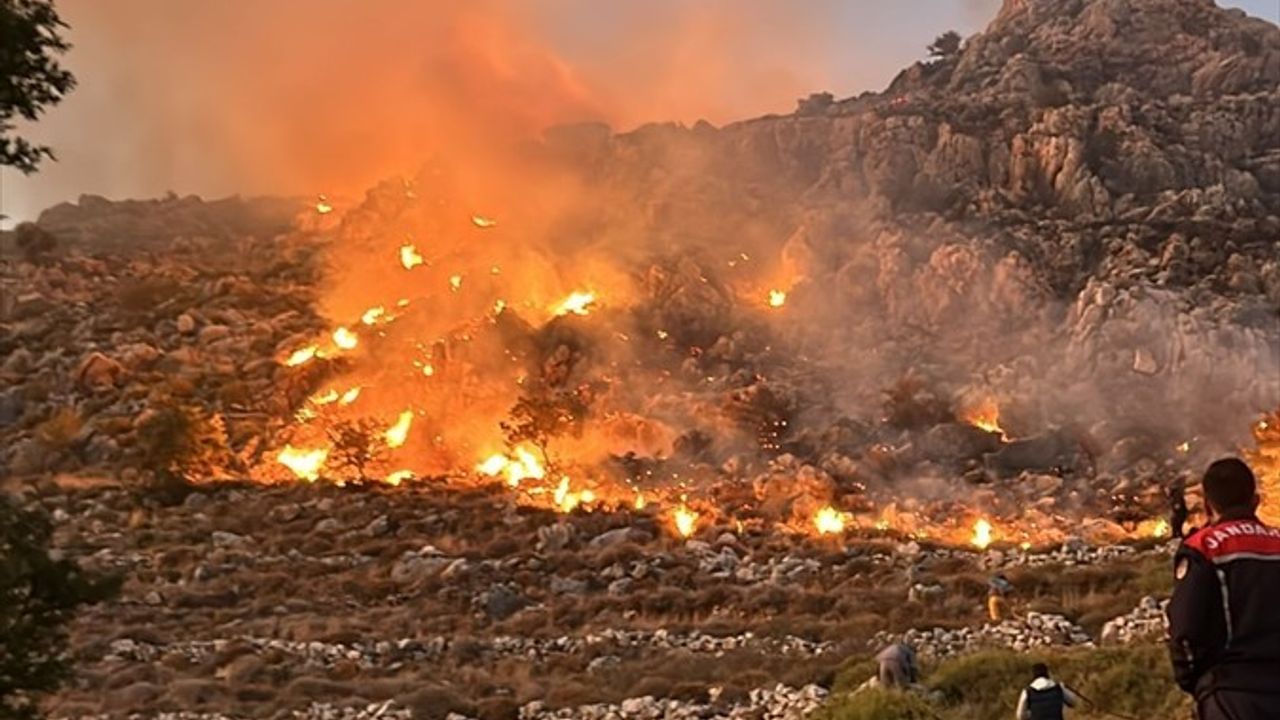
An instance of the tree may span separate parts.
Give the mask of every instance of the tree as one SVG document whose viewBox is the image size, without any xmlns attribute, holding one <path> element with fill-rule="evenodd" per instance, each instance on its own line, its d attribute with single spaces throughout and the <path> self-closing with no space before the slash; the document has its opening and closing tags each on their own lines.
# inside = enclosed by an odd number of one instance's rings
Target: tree
<svg viewBox="0 0 1280 720">
<path fill-rule="evenodd" d="M 959 54 L 961 48 L 962 40 L 961 36 L 955 31 L 949 31 L 937 37 L 927 48 L 930 58 L 942 60 L 950 58 Z"/>
<path fill-rule="evenodd" d="M 354 471 L 358 479 L 368 479 L 368 467 L 381 462 L 384 456 L 383 447 L 380 441 L 378 429 L 369 420 L 356 420 L 352 421 L 340 421 L 326 431 L 331 443 L 331 455 L 339 465 Z"/>
<path fill-rule="evenodd" d="M 57 57 L 71 48 L 59 32 L 68 26 L 60 19 L 51 0 L 0 0 L 0 165 L 10 165 L 26 173 L 34 172 L 44 158 L 54 159 L 52 150 L 12 134 L 16 128 L 15 119 L 34 121 L 49 107 L 56 104 L 75 87 L 75 77 L 59 65 Z"/>
<path fill-rule="evenodd" d="M 120 576 L 93 576 L 83 573 L 72 560 L 56 558 L 49 550 L 53 527 L 43 512 L 22 507 L 7 496 L 0 495 L 0 717 L 22 719 L 39 717 L 38 696 L 56 690 L 69 679 L 72 670 L 67 655 L 67 624 L 80 606 L 108 599 L 118 593 L 122 580 Z"/>
</svg>

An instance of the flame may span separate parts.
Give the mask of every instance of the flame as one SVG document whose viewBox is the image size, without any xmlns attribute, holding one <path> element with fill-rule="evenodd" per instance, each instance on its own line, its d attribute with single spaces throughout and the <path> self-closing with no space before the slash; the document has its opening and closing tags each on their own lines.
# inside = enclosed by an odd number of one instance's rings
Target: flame
<svg viewBox="0 0 1280 720">
<path fill-rule="evenodd" d="M 334 209 L 328 201 L 325 195 L 321 194 L 318 197 L 315 207 L 318 214 L 323 215 L 331 213 Z"/>
<path fill-rule="evenodd" d="M 413 419 L 413 410 L 406 410 L 401 412 L 395 424 L 385 431 L 384 438 L 388 446 L 392 448 L 399 448 L 405 444 Z"/>
<path fill-rule="evenodd" d="M 696 529 L 697 521 L 699 518 L 699 513 L 682 504 L 672 512 L 672 521 L 677 532 L 681 537 L 686 538 L 690 537 Z"/>
<path fill-rule="evenodd" d="M 1151 536 L 1155 538 L 1166 538 L 1170 536 L 1171 530 L 1169 522 L 1163 518 L 1157 520 L 1151 530 Z"/>
<path fill-rule="evenodd" d="M 961 420 L 986 432 L 999 434 L 1002 441 L 1008 441 L 1009 438 L 999 423 L 1000 412 L 999 407 L 994 399 L 987 398 L 976 406 L 969 409 L 962 413 Z"/>
<path fill-rule="evenodd" d="M 284 365 L 291 367 L 298 366 L 307 363 L 316 357 L 318 350 L 317 345 L 311 345 L 295 351 L 285 360 Z"/>
<path fill-rule="evenodd" d="M 633 506 L 635 510 L 643 510 L 646 506 L 646 500 L 643 494 L 637 491 L 634 501 Z"/>
<path fill-rule="evenodd" d="M 990 522 L 984 518 L 980 518 L 973 526 L 973 533 L 970 541 L 973 546 L 980 550 L 985 550 L 992 542 L 992 526 Z"/>
<path fill-rule="evenodd" d="M 819 509 L 812 518 L 819 535 L 836 534 L 840 534 L 844 532 L 846 519 L 846 515 L 833 507 L 828 505 Z"/>
<path fill-rule="evenodd" d="M 773 308 L 780 308 L 785 305 L 787 298 L 787 291 L 775 289 L 768 292 L 767 304 Z"/>
<path fill-rule="evenodd" d="M 557 509 L 564 513 L 568 513 L 580 506 L 594 502 L 595 498 L 594 492 L 588 488 L 578 492 L 570 491 L 570 480 L 568 476 L 562 476 L 557 486 L 553 492 L 553 498 Z"/>
<path fill-rule="evenodd" d="M 361 317 L 362 324 L 367 325 L 373 325 L 381 318 L 385 315 L 385 308 L 382 306 L 376 306 L 370 308 L 363 313 Z"/>
<path fill-rule="evenodd" d="M 424 263 L 424 259 L 415 246 L 411 243 L 406 243 L 401 246 L 399 251 L 400 261 L 402 265 L 406 270 L 410 270 Z"/>
<path fill-rule="evenodd" d="M 336 390 L 331 389 L 327 391 L 311 397 L 310 402 L 316 405 L 324 405 L 332 403 L 338 400 L 339 396 Z"/>
<path fill-rule="evenodd" d="M 329 452 L 327 448 L 309 449 L 300 449 L 287 444 L 277 455 L 277 461 L 289 468 L 298 478 L 312 482 L 318 479 Z"/>
<path fill-rule="evenodd" d="M 571 294 L 554 307 L 552 311 L 554 315 L 561 316 L 572 313 L 578 315 L 588 315 L 590 311 L 590 307 L 596 302 L 596 296 L 594 292 L 576 291 Z"/>
<path fill-rule="evenodd" d="M 343 393 L 339 398 L 339 404 L 344 405 L 349 405 L 355 401 L 360 395 L 362 388 L 359 386 L 355 386 Z"/>
<path fill-rule="evenodd" d="M 454 274 L 449 279 L 451 291 L 456 292 L 460 290 L 463 280 L 463 276 L 459 274 Z"/>
<path fill-rule="evenodd" d="M 388 474 L 384 479 L 386 483 L 392 486 L 398 486 L 403 482 L 412 478 L 414 475 L 413 471 L 405 469 L 401 469 Z"/>
<path fill-rule="evenodd" d="M 422 374 L 425 376 L 430 377 L 435 374 L 435 370 L 432 364 L 427 363 L 422 366 Z"/>
<path fill-rule="evenodd" d="M 1185 441 L 1176 446 L 1177 452 L 1184 454 L 1188 453 L 1190 450 L 1190 445 L 1189 441 Z"/>
<path fill-rule="evenodd" d="M 516 487 L 525 479 L 541 480 L 545 477 L 546 471 L 536 455 L 522 444 L 513 449 L 513 458 L 499 452 L 490 456 L 476 466 L 476 472 L 489 477 L 503 476 L 507 484 L 511 487 Z"/>
<path fill-rule="evenodd" d="M 358 336 L 353 332 L 344 326 L 338 328 L 333 332 L 332 337 L 335 344 L 340 348 L 346 350 L 354 349 L 358 343 Z"/>
<path fill-rule="evenodd" d="M 501 299 L 497 299 L 494 304 L 494 314 L 497 315 L 503 313 L 506 307 L 506 302 Z"/>
<path fill-rule="evenodd" d="M 477 227 L 483 229 L 491 228 L 497 226 L 497 221 L 494 219 L 479 215 L 473 215 L 471 218 L 472 223 Z"/>
</svg>

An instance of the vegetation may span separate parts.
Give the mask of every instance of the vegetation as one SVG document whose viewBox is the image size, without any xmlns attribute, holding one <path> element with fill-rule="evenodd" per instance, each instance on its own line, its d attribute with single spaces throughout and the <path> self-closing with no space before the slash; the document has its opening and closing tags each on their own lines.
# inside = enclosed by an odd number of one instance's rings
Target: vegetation
<svg viewBox="0 0 1280 720">
<path fill-rule="evenodd" d="M 53 528 L 44 513 L 21 507 L 4 495 L 0 495 L 0 629 L 0 717 L 19 719 L 39 717 L 38 699 L 41 695 L 57 690 L 69 679 L 72 670 L 67 657 L 67 624 L 78 607 L 107 599 L 119 591 L 121 577 L 88 577 L 70 560 L 57 558 L 49 549 Z"/>
<path fill-rule="evenodd" d="M 579 430 L 583 419 L 589 410 L 593 388 L 588 386 L 574 390 L 553 389 L 547 388 L 543 390 L 533 389 L 520 397 L 509 413 L 509 419 L 500 424 L 508 443 L 512 446 L 527 442 L 538 449 L 545 463 L 552 465 L 549 447 L 554 438 Z"/>
<path fill-rule="evenodd" d="M 158 409 L 150 413 L 142 422 L 138 435 L 144 466 L 158 473 L 186 478 L 215 476 L 228 465 L 231 459 L 224 422 L 219 415 L 208 415 L 204 410 L 169 401 L 160 403 Z"/>
<path fill-rule="evenodd" d="M 368 477 L 368 468 L 383 459 L 384 454 L 378 428 L 369 420 L 340 421 L 327 431 L 331 446 L 330 457 L 337 465 L 348 469 L 363 479 Z"/>
<path fill-rule="evenodd" d="M 1049 665 L 1054 676 L 1095 704 L 1077 710 L 1072 716 L 1081 720 L 1099 720 L 1117 715 L 1138 718 L 1174 718 L 1190 716 L 1191 703 L 1173 683 L 1165 648 L 1156 644 L 1094 649 L 1086 648 L 1020 653 L 1009 650 L 990 650 L 957 657 L 923 669 L 927 693 L 914 695 L 874 690 L 855 693 L 851 691 L 871 675 L 874 665 L 860 658 L 848 664 L 838 673 L 835 686 L 837 694 L 818 716 L 818 720 L 915 720 L 922 717 L 934 720 L 978 720 L 1011 718 L 1020 692 L 1030 681 L 1032 664 L 1042 661 Z"/>
<path fill-rule="evenodd" d="M 74 76 L 59 65 L 57 57 L 71 48 L 60 34 L 67 26 L 60 18 L 50 0 L 0 0 L 0 165 L 13 166 L 26 173 L 34 172 L 43 159 L 54 159 L 50 147 L 35 144 L 14 134 L 16 120 L 36 121 L 49 106 L 57 104 L 76 85 Z"/>
<path fill-rule="evenodd" d="M 935 39 L 927 48 L 930 58 L 936 60 L 944 60 L 952 58 L 959 55 L 962 44 L 962 38 L 956 31 L 947 31 Z"/>
</svg>

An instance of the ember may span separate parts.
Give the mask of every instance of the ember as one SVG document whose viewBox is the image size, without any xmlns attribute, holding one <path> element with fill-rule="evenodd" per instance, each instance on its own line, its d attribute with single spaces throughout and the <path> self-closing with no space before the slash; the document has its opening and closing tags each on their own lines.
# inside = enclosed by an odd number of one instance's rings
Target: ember
<svg viewBox="0 0 1280 720">
<path fill-rule="evenodd" d="M 399 253 L 400 263 L 406 270 L 410 270 L 424 263 L 424 259 L 415 246 L 409 243 L 400 246 Z"/>
<path fill-rule="evenodd" d="M 784 306 L 787 300 L 788 293 L 784 290 L 770 290 L 768 294 L 767 303 L 771 308 L 780 308 Z"/>
<path fill-rule="evenodd" d="M 289 468 L 298 478 L 313 482 L 319 478 L 320 472 L 328 457 L 328 449 L 300 449 L 287 444 L 277 455 L 277 461 Z"/>
<path fill-rule="evenodd" d="M 346 350 L 354 349 L 358 343 L 358 339 L 357 335 L 346 327 L 339 327 L 333 332 L 332 337 L 335 345 L 340 348 Z"/>
<path fill-rule="evenodd" d="M 404 445 L 406 441 L 413 419 L 413 410 L 404 410 L 399 416 L 395 424 L 389 428 L 384 434 L 384 438 L 388 446 L 392 448 L 398 448 Z"/>
<path fill-rule="evenodd" d="M 318 352 L 318 346 L 311 345 L 300 349 L 292 353 L 283 363 L 287 366 L 292 367 L 304 364 L 315 358 Z"/>
<path fill-rule="evenodd" d="M 673 510 L 671 518 L 675 529 L 680 537 L 688 538 L 693 534 L 696 529 L 700 514 L 692 510 L 683 504 Z"/>
<path fill-rule="evenodd" d="M 814 524 L 817 530 L 820 535 L 837 534 L 844 533 L 846 518 L 845 514 L 828 505 L 821 508 L 815 513 L 814 520 Z"/>
<path fill-rule="evenodd" d="M 983 517 L 974 523 L 972 536 L 970 541 L 973 546 L 980 550 L 984 550 L 990 546 L 993 540 L 992 534 L 993 530 L 991 523 Z"/>
</svg>

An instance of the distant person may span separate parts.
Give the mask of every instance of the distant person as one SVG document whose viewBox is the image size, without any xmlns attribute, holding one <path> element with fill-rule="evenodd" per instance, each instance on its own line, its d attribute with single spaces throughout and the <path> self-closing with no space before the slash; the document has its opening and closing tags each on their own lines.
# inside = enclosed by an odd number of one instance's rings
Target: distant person
<svg viewBox="0 0 1280 720">
<path fill-rule="evenodd" d="M 879 664 L 879 686 L 887 688 L 906 688 L 917 683 L 919 678 L 915 649 L 908 645 L 900 642 L 885 647 L 875 658 Z"/>
<path fill-rule="evenodd" d="M 1185 537 L 1186 523 L 1189 517 L 1189 512 L 1185 497 L 1185 483 L 1180 479 L 1169 489 L 1170 515 L 1169 523 L 1172 537 L 1181 539 Z"/>
<path fill-rule="evenodd" d="M 1202 484 L 1208 524 L 1184 540 L 1175 556 L 1175 586 L 1168 610 L 1170 648 L 1175 678 L 1181 688 L 1195 697 L 1200 720 L 1262 720 L 1280 718 L 1280 608 L 1280 529 L 1268 527 L 1258 520 L 1256 513 L 1260 503 L 1256 479 L 1247 465 L 1237 458 L 1214 461 L 1205 472 Z"/>
<path fill-rule="evenodd" d="M 989 590 L 986 603 L 988 616 L 991 622 L 996 623 L 1002 622 L 1008 616 L 1008 603 L 1004 596 L 998 590 L 991 588 Z"/>
<path fill-rule="evenodd" d="M 1022 692 L 1016 708 L 1016 720 L 1063 720 L 1065 708 L 1074 708 L 1079 706 L 1081 699 L 1078 695 L 1064 685 L 1059 684 L 1051 678 L 1046 664 L 1038 663 L 1033 666 L 1033 680 Z"/>
</svg>

